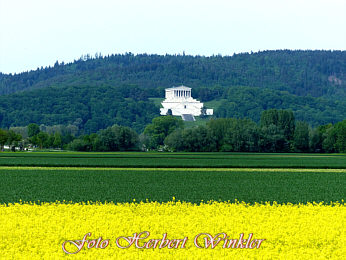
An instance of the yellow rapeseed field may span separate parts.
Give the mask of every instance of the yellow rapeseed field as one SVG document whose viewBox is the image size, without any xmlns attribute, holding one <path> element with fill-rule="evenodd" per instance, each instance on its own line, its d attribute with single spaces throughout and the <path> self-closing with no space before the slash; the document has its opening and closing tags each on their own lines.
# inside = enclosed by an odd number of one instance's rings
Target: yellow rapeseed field
<svg viewBox="0 0 346 260">
<path fill-rule="evenodd" d="M 295 204 L 262 204 L 248 205 L 244 203 L 218 202 L 208 202 L 198 205 L 189 203 L 172 201 L 167 203 L 147 202 L 138 202 L 118 204 L 110 203 L 44 203 L 37 205 L 28 203 L 0 205 L 0 253 L 0 258 L 9 259 L 58 259 L 62 258 L 73 259 L 216 259 L 220 258 L 235 259 L 322 259 L 327 258 L 340 259 L 346 255 L 346 206 L 344 202 L 327 204 L 321 203 Z M 84 243 L 74 241 L 84 239 Z M 79 252 L 72 255 L 67 253 Z"/>
</svg>

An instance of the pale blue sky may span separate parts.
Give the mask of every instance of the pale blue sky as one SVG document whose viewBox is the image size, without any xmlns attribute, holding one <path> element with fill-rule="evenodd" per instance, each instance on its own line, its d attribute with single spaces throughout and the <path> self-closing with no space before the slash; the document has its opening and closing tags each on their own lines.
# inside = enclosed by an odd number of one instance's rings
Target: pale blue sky
<svg viewBox="0 0 346 260">
<path fill-rule="evenodd" d="M 67 62 L 77 59 L 83 54 L 100 52 L 104 55 L 129 52 L 136 53 L 174 54 L 183 53 L 194 55 L 211 55 L 215 54 L 230 55 L 234 53 L 278 49 L 313 49 L 346 50 L 346 0 L 228 0 L 213 0 L 209 1 L 199 0 L 176 0 L 172 1 L 156 0 L 126 0 L 121 1 L 101 0 L 0 0 L 0 72 L 7 73 L 21 72 L 43 66 L 53 65 L 56 60 Z"/>
</svg>

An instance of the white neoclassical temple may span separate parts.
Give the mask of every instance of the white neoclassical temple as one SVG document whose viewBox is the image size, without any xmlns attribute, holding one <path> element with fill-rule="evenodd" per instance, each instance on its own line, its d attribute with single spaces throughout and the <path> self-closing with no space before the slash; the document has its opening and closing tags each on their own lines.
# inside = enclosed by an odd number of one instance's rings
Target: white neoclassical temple
<svg viewBox="0 0 346 260">
<path fill-rule="evenodd" d="M 184 86 L 180 86 L 178 87 L 174 87 L 165 89 L 165 100 L 161 103 L 163 107 L 161 110 L 161 115 L 165 115 L 169 114 L 168 110 L 171 110 L 173 116 L 182 116 L 183 120 L 191 120 L 195 121 L 194 116 L 199 116 L 203 113 L 202 109 L 203 107 L 203 103 L 191 97 L 191 88 Z M 207 109 L 203 112 L 207 115 L 213 115 L 213 109 Z"/>
</svg>

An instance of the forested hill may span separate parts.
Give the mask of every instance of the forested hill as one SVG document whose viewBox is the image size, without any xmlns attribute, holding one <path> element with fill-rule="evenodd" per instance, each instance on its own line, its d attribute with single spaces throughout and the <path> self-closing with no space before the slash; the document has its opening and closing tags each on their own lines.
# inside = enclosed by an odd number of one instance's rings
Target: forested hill
<svg viewBox="0 0 346 260">
<path fill-rule="evenodd" d="M 57 62 L 53 67 L 48 67 L 13 75 L 0 74 L 0 95 L 8 94 L 24 90 L 54 86 L 60 87 L 67 86 L 77 86 L 86 85 L 91 87 L 103 85 L 118 86 L 125 84 L 132 84 L 148 88 L 167 87 L 183 84 L 191 87 L 238 86 L 236 85 L 267 88 L 284 91 L 300 96 L 326 97 L 336 99 L 346 99 L 346 51 L 300 51 L 280 50 L 254 53 L 235 54 L 231 56 L 210 56 L 212 57 L 177 55 L 149 55 L 145 54 L 137 55 L 132 54 L 103 56 L 98 54 L 93 57 L 86 55 L 73 63 L 65 64 Z"/>
<path fill-rule="evenodd" d="M 153 118 L 159 115 L 159 108 L 150 98 L 164 98 L 164 88 L 183 84 L 193 88 L 191 94 L 215 110 L 215 117 L 225 117 L 250 118 L 258 123 L 262 111 L 273 108 L 278 109 L 289 109 L 293 111 L 296 119 L 308 122 L 312 126 L 338 122 L 346 118 L 346 51 L 284 51 L 268 51 L 250 54 L 246 53 L 223 57 L 218 55 L 210 57 L 177 55 L 114 55 L 103 57 L 99 54 L 92 58 L 88 55 L 70 64 L 56 64 L 52 67 L 13 75 L 0 74 L 0 128 L 7 128 L 17 126 L 25 126 L 31 123 L 48 126 L 59 125 L 69 125 L 78 129 L 78 133 L 91 133 L 115 124 L 130 126 L 140 133 Z"/>
</svg>

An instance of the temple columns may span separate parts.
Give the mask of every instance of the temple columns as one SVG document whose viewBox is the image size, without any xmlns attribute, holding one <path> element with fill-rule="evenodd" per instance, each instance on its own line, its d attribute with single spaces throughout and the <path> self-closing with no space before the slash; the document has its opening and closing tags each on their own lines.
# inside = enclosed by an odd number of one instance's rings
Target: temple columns
<svg viewBox="0 0 346 260">
<path fill-rule="evenodd" d="M 174 90 L 174 97 L 183 97 L 187 98 L 191 97 L 191 91 L 185 90 Z"/>
</svg>

